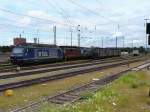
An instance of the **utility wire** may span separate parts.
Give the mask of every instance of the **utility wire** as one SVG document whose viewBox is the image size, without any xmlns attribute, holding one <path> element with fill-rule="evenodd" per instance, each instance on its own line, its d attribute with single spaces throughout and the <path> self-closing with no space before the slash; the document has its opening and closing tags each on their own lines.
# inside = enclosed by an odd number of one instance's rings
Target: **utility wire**
<svg viewBox="0 0 150 112">
<path fill-rule="evenodd" d="M 19 21 L 8 19 L 0 18 L 1 19 L 3 19 L 7 21 L 7 23 L 2 22 L 4 23 L 2 24 L 0 24 L 1 26 L 6 27 L 4 26 L 9 26 L 19 28 L 27 29 L 28 28 L 34 30 L 35 30 L 35 26 L 34 28 L 35 25 L 37 29 L 41 30 L 45 32 L 49 32 L 49 30 L 44 29 L 37 27 L 36 24 L 31 24 L 27 26 L 16 25 L 19 24 L 17 22 Z M 17 24 L 12 24 L 12 23 L 16 23 Z"/>
<path fill-rule="evenodd" d="M 23 27 L 16 26 L 14 25 L 4 24 L 0 24 L 0 26 L 4 26 L 4 25 L 8 27 L 12 27 L 21 28 L 25 28 Z M 15 33 L 13 32 L 17 33 L 21 33 L 22 32 L 10 31 L 9 29 L 10 33 Z M 35 35 L 32 33 L 24 33 L 26 34 Z M 24 29 L 23 29 L 21 30 L 26 30 Z M 49 35 L 48 33 L 47 35 Z M 45 34 L 46 36 L 46 33 Z M 43 33 L 43 35 L 44 35 L 44 34 Z"/>
<path fill-rule="evenodd" d="M 57 21 L 56 21 L 48 19 L 41 18 L 28 15 L 15 12 L 11 11 L 7 9 L 4 9 L 0 7 L 0 11 L 6 12 L 11 14 L 20 16 L 27 17 L 38 20 L 38 21 L 42 21 L 47 22 L 50 24 L 54 23 L 64 25 L 68 25 Z"/>
<path fill-rule="evenodd" d="M 58 3 L 56 7 L 54 4 L 53 5 L 54 1 L 53 2 L 52 4 L 52 2 L 48 0 L 45 0 L 49 6 L 55 8 L 53 9 L 57 9 L 57 11 L 62 17 L 62 19 L 63 17 L 66 22 L 66 24 L 69 24 L 67 25 L 71 24 L 71 23 L 68 18 L 66 14 L 64 14 L 65 10 L 64 12 L 64 8 L 63 10 L 59 5 L 58 7 Z"/>
<path fill-rule="evenodd" d="M 105 19 L 108 21 L 115 23 L 119 23 L 118 22 L 111 19 L 107 18 L 106 17 L 101 15 L 93 10 L 90 9 L 82 5 L 81 5 L 78 3 L 72 0 L 66 0 L 69 2 L 85 10 L 86 10 L 91 13 Z"/>
</svg>

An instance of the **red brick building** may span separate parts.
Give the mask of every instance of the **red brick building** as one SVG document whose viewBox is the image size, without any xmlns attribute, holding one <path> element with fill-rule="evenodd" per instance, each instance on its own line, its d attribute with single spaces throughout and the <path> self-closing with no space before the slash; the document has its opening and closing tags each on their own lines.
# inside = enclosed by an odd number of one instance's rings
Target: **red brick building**
<svg viewBox="0 0 150 112">
<path fill-rule="evenodd" d="M 17 45 L 26 44 L 26 38 L 14 38 L 14 45 Z"/>
</svg>

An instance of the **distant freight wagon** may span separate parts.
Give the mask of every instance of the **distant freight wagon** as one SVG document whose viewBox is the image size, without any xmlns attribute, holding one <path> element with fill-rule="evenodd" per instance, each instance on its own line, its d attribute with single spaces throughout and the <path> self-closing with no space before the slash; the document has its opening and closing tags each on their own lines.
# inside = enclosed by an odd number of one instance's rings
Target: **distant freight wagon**
<svg viewBox="0 0 150 112">
<path fill-rule="evenodd" d="M 13 64 L 18 64 L 31 63 L 46 62 L 50 62 L 64 60 L 72 59 L 91 58 L 104 58 L 111 57 L 120 56 L 121 53 L 120 50 L 113 48 L 92 48 L 80 47 L 62 46 L 51 45 L 39 44 L 24 44 L 26 45 L 22 45 L 16 46 L 14 47 L 11 54 L 10 59 Z"/>
<path fill-rule="evenodd" d="M 77 58 L 81 57 L 81 52 L 79 47 L 74 47 L 64 46 L 60 46 L 60 47 L 62 50 L 64 54 L 64 58 L 68 59 Z"/>
</svg>

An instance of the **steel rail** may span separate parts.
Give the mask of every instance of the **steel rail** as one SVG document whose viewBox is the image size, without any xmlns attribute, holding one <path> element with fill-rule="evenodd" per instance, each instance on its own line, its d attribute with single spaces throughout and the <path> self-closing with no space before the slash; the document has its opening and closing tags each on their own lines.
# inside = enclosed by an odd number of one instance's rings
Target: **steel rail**
<svg viewBox="0 0 150 112">
<path fill-rule="evenodd" d="M 0 91 L 3 91 L 8 89 L 12 89 L 16 88 L 29 86 L 31 85 L 38 84 L 44 82 L 55 80 L 61 79 L 74 76 L 81 74 L 83 74 L 91 72 L 98 71 L 103 69 L 112 68 L 120 65 L 132 63 L 139 61 L 141 60 L 137 59 L 136 60 L 132 60 L 124 62 L 115 63 L 115 64 L 106 65 L 98 67 L 90 68 L 86 68 L 82 70 L 79 70 L 66 73 L 62 73 L 55 75 L 43 77 L 33 79 L 22 81 L 16 82 L 5 84 L 0 85 Z"/>
<path fill-rule="evenodd" d="M 121 76 L 133 70 L 134 70 L 138 69 L 136 70 L 138 71 L 147 67 L 148 66 L 150 66 L 150 63 L 148 62 L 147 62 L 143 64 L 135 67 L 130 68 L 126 70 L 124 70 L 118 73 L 103 77 L 98 80 L 90 82 L 87 84 L 83 85 L 79 87 L 74 88 L 65 92 L 63 92 L 59 94 L 52 96 L 46 98 L 40 101 L 32 103 L 26 106 L 16 109 L 10 112 L 29 112 L 30 109 L 37 109 L 42 103 L 47 102 L 48 102 L 56 104 L 62 104 L 60 105 L 67 103 L 72 103 L 80 99 L 81 97 L 81 93 L 88 91 L 92 91 L 95 92 L 99 90 L 105 86 L 106 85 L 112 82 L 117 79 Z"/>
</svg>

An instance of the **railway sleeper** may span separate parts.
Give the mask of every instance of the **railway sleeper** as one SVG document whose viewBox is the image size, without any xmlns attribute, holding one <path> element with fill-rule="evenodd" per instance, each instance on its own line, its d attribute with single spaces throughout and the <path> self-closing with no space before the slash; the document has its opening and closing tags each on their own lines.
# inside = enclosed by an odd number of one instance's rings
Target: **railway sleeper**
<svg viewBox="0 0 150 112">
<path fill-rule="evenodd" d="M 82 92 L 90 91 L 93 91 L 99 88 L 91 87 L 89 88 L 85 88 L 87 89 Z"/>
<path fill-rule="evenodd" d="M 61 105 L 66 103 L 68 103 L 61 100 L 54 99 L 50 99 L 49 101 L 50 103 L 59 104 Z"/>
<path fill-rule="evenodd" d="M 86 86 L 82 89 L 85 90 L 86 90 L 90 88 L 99 88 L 98 85 L 93 84 L 91 85 Z"/>
<path fill-rule="evenodd" d="M 80 95 L 84 90 L 85 92 L 85 89 L 83 89 L 79 91 L 77 90 L 72 92 L 74 93 L 71 94 L 78 94 L 79 97 Z"/>
<path fill-rule="evenodd" d="M 85 88 L 81 91 L 79 92 L 81 93 L 85 91 L 89 91 L 89 88 L 93 88 L 91 87 L 87 87 Z"/>
<path fill-rule="evenodd" d="M 79 88 L 75 90 L 72 92 L 77 92 L 78 93 L 83 91 L 85 89 L 83 88 Z"/>
<path fill-rule="evenodd" d="M 95 84 L 90 84 L 89 87 L 97 87 L 97 89 L 99 85 Z"/>
<path fill-rule="evenodd" d="M 64 101 L 67 102 L 65 101 L 69 102 L 68 101 L 70 102 L 74 100 L 76 98 L 72 98 L 60 96 L 60 97 L 55 98 L 58 100 Z"/>
<path fill-rule="evenodd" d="M 89 89 L 98 89 L 100 87 L 96 87 L 92 86 L 93 87 L 89 87 Z"/>
<path fill-rule="evenodd" d="M 74 92 L 74 91 L 66 94 L 72 97 L 80 97 L 80 95 L 78 91 Z"/>
<path fill-rule="evenodd" d="M 74 99 L 80 97 L 78 96 L 67 94 L 62 95 L 65 97 Z"/>
</svg>

